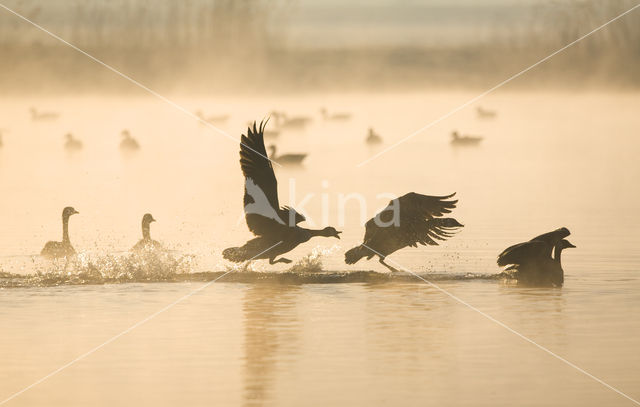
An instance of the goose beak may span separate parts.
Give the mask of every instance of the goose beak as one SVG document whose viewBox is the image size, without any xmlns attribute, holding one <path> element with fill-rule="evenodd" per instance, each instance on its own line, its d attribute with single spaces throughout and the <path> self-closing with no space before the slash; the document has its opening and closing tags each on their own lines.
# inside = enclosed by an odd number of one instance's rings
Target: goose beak
<svg viewBox="0 0 640 407">
<path fill-rule="evenodd" d="M 576 248 L 576 246 L 571 243 L 567 241 L 567 246 L 565 247 L 570 248 Z"/>
<path fill-rule="evenodd" d="M 341 231 L 336 231 L 336 234 L 333 236 L 336 237 L 337 239 L 341 239 L 340 238 L 339 234 L 343 232 Z"/>
<path fill-rule="evenodd" d="M 156 222 L 156 220 L 152 217 L 150 221 L 151 222 Z"/>
<path fill-rule="evenodd" d="M 71 214 L 79 214 L 79 212 L 78 211 L 74 209 L 74 212 Z"/>
</svg>

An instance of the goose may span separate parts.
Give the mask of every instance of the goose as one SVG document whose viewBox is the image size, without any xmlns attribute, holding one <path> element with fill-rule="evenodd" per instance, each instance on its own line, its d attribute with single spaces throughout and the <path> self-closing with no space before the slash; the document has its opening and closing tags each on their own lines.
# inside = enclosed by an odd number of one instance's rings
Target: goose
<svg viewBox="0 0 640 407">
<path fill-rule="evenodd" d="M 493 118 L 495 118 L 497 114 L 496 111 L 485 109 L 483 107 L 479 106 L 476 108 L 477 116 L 480 118 L 488 119 Z"/>
<path fill-rule="evenodd" d="M 275 118 L 276 126 L 281 129 L 303 129 L 307 127 L 307 125 L 311 123 L 312 119 L 308 117 L 301 116 L 289 117 L 284 112 L 272 111 L 271 115 Z"/>
<path fill-rule="evenodd" d="M 558 286 L 562 286 L 564 279 L 564 274 L 561 263 L 561 254 L 564 249 L 577 247 L 564 238 L 570 235 L 569 229 L 563 227 L 536 237 L 527 242 L 516 244 L 505 249 L 498 257 L 497 261 L 498 265 L 504 268 L 506 275 L 524 283 Z"/>
<path fill-rule="evenodd" d="M 366 139 L 366 143 L 370 145 L 374 145 L 382 143 L 382 139 L 372 128 L 368 128 L 368 135 Z"/>
<path fill-rule="evenodd" d="M 121 134 L 123 138 L 120 144 L 120 149 L 123 151 L 135 151 L 139 150 L 140 146 L 136 139 L 135 139 L 130 135 L 129 131 L 125 129 L 121 133 Z"/>
<path fill-rule="evenodd" d="M 142 239 L 136 243 L 136 244 L 131 250 L 135 252 L 145 252 L 160 251 L 164 250 L 162 244 L 155 240 L 151 239 L 150 234 L 150 224 L 156 221 L 150 213 L 146 213 L 143 217 L 141 222 L 142 228 Z"/>
<path fill-rule="evenodd" d="M 241 262 L 257 259 L 269 259 L 269 264 L 283 263 L 288 264 L 292 261 L 284 257 L 276 258 L 292 250 L 299 245 L 306 242 L 316 236 L 340 238 L 341 232 L 330 226 L 323 229 L 309 229 L 298 226 L 300 222 L 305 221 L 305 217 L 292 208 L 286 206 L 280 207 L 277 189 L 277 180 L 271 162 L 267 157 L 263 137 L 265 123 L 261 122 L 259 128 L 254 121 L 253 128 L 249 127 L 246 136 L 242 134 L 240 146 L 240 160 L 242 172 L 245 178 L 244 201 L 245 220 L 250 231 L 257 236 L 246 242 L 244 246 L 227 248 L 222 253 L 224 258 L 233 262 Z"/>
<path fill-rule="evenodd" d="M 320 111 L 324 120 L 327 121 L 346 121 L 351 119 L 351 114 L 346 112 L 336 113 L 329 114 L 326 108 L 321 108 Z"/>
<path fill-rule="evenodd" d="M 83 143 L 79 140 L 74 138 L 74 137 L 71 133 L 67 133 L 65 136 L 66 140 L 64 147 L 67 151 L 74 151 L 81 150 L 83 147 Z"/>
<path fill-rule="evenodd" d="M 59 117 L 59 113 L 53 112 L 39 112 L 35 107 L 31 107 L 30 109 L 31 117 L 33 121 L 43 121 L 54 120 L 58 118 Z"/>
<path fill-rule="evenodd" d="M 205 122 L 212 124 L 223 124 L 227 122 L 230 117 L 231 116 L 227 114 L 221 115 L 217 115 L 205 116 L 203 112 L 201 110 L 197 110 L 195 114 L 200 119 Z M 204 125 L 204 123 L 200 122 L 200 124 Z"/>
<path fill-rule="evenodd" d="M 284 154 L 277 157 L 276 150 L 277 152 L 276 146 L 272 144 L 269 147 L 270 153 L 269 151 L 269 156 L 271 160 L 276 162 L 281 165 L 286 166 L 297 166 L 301 165 L 303 160 L 306 158 L 307 154 L 302 153 L 298 154 Z"/>
<path fill-rule="evenodd" d="M 457 200 L 448 200 L 456 194 L 444 196 L 431 196 L 410 192 L 396 199 L 390 201 L 388 205 L 373 218 L 366 222 L 364 240 L 362 244 L 349 250 L 345 254 L 345 263 L 354 264 L 364 257 L 368 260 L 377 255 L 380 263 L 393 272 L 398 271 L 384 261 L 386 257 L 396 251 L 409 246 L 416 248 L 418 244 L 425 245 L 438 245 L 438 240 L 445 240 L 453 235 L 453 233 L 464 226 L 453 218 L 441 218 L 442 214 L 450 213 L 452 209 L 456 207 Z"/>
<path fill-rule="evenodd" d="M 476 136 L 464 136 L 460 135 L 457 131 L 453 131 L 451 134 L 452 137 L 451 144 L 456 145 L 476 145 L 480 143 L 483 139 L 482 137 Z"/>
<path fill-rule="evenodd" d="M 74 256 L 76 252 L 70 242 L 68 228 L 69 216 L 80 213 L 72 207 L 65 207 L 62 213 L 63 235 L 61 242 L 55 241 L 50 241 L 46 243 L 40 254 L 43 257 L 53 259 Z"/>
</svg>

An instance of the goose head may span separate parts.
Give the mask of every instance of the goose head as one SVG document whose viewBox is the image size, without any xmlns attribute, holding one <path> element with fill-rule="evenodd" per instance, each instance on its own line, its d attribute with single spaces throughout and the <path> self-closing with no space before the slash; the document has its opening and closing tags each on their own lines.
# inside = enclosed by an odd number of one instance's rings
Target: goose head
<svg viewBox="0 0 640 407">
<path fill-rule="evenodd" d="M 269 156 L 274 157 L 276 156 L 276 146 L 273 144 L 272 144 L 268 146 L 269 152 Z"/>
<path fill-rule="evenodd" d="M 66 135 L 65 133 L 65 138 L 68 142 L 69 141 L 73 140 L 73 135 L 71 133 L 67 133 Z"/>
<path fill-rule="evenodd" d="M 143 217 L 142 220 L 142 224 L 144 225 L 148 225 L 151 223 L 156 221 L 150 213 L 146 213 Z"/>
<path fill-rule="evenodd" d="M 131 138 L 130 132 L 126 129 L 124 130 L 122 130 L 121 135 L 123 138 L 127 139 Z"/>
<path fill-rule="evenodd" d="M 343 232 L 339 231 L 337 231 L 334 227 L 328 226 L 330 227 L 325 227 L 322 231 L 324 236 L 329 237 L 334 237 L 338 239 L 340 239 L 340 238 L 339 234 Z"/>
<path fill-rule="evenodd" d="M 78 214 L 80 213 L 77 211 L 72 207 L 65 207 L 63 210 L 62 214 L 63 218 L 68 219 L 71 215 Z"/>
</svg>

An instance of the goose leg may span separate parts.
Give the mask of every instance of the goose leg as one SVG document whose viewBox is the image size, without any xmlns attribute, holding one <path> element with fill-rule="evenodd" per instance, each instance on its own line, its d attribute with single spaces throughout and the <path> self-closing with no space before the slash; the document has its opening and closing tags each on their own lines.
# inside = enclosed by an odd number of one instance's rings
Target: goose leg
<svg viewBox="0 0 640 407">
<path fill-rule="evenodd" d="M 392 272 L 399 272 L 399 270 L 398 270 L 384 262 L 384 258 L 382 257 L 380 257 L 379 260 L 380 263 L 386 267 Z"/>
<path fill-rule="evenodd" d="M 274 264 L 282 262 L 283 263 L 288 264 L 292 262 L 292 260 L 285 258 L 280 258 L 277 260 L 273 260 L 276 258 L 270 258 L 269 261 L 270 264 Z"/>
</svg>

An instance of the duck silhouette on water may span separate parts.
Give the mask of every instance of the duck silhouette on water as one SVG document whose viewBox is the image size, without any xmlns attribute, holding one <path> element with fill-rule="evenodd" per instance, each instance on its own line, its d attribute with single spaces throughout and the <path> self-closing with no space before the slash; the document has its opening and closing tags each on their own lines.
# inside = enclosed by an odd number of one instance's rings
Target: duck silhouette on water
<svg viewBox="0 0 640 407">
<path fill-rule="evenodd" d="M 457 130 L 451 133 L 452 138 L 450 143 L 455 146 L 455 145 L 474 146 L 478 145 L 484 139 L 480 136 L 476 136 L 460 135 Z"/>
<path fill-rule="evenodd" d="M 340 112 L 332 113 L 330 114 L 326 108 L 321 108 L 320 111 L 322 116 L 325 121 L 346 121 L 350 120 L 352 116 L 351 113 L 344 112 Z"/>
<path fill-rule="evenodd" d="M 369 145 L 374 145 L 381 144 L 383 141 L 381 137 L 372 129 L 374 128 L 369 128 L 368 130 L 368 134 L 366 139 L 366 143 Z"/>
<path fill-rule="evenodd" d="M 120 150 L 124 152 L 133 152 L 139 150 L 140 146 L 136 139 L 132 137 L 128 130 L 124 130 L 120 133 L 123 138 L 120 144 Z"/>
<path fill-rule="evenodd" d="M 269 155 L 270 159 L 283 166 L 300 166 L 308 154 L 301 153 L 285 154 L 278 156 L 276 146 L 272 144 L 269 147 Z"/>
<path fill-rule="evenodd" d="M 561 254 L 564 249 L 577 247 L 565 239 L 571 234 L 567 228 L 563 227 L 536 237 L 528 241 L 511 246 L 504 250 L 498 257 L 497 262 L 499 266 L 506 267 L 503 275 L 515 279 L 520 283 L 535 285 L 552 286 L 562 286 L 564 282 L 564 273 L 561 263 Z"/>
<path fill-rule="evenodd" d="M 74 137 L 71 133 L 67 133 L 65 136 L 66 141 L 65 142 L 64 146 L 65 150 L 70 151 L 78 151 L 82 149 L 83 145 L 82 141 L 79 140 L 75 138 Z"/>
<path fill-rule="evenodd" d="M 493 110 L 486 109 L 479 105 L 476 109 L 477 116 L 482 119 L 492 119 L 496 117 L 497 116 L 497 112 Z"/>
<path fill-rule="evenodd" d="M 138 253 L 146 252 L 163 251 L 165 250 L 161 243 L 155 240 L 151 239 L 150 232 L 150 224 L 156 221 L 150 213 L 146 213 L 143 217 L 141 222 L 142 230 L 142 239 L 136 243 L 136 244 L 131 250 Z"/>
<path fill-rule="evenodd" d="M 263 136 L 265 122 L 261 123 L 259 128 L 254 121 L 253 128 L 249 127 L 246 136 L 242 135 L 240 147 L 240 160 L 242 172 L 245 178 L 244 203 L 245 220 L 250 231 L 257 236 L 240 247 L 233 247 L 223 250 L 223 258 L 233 262 L 242 262 L 257 259 L 269 259 L 269 264 L 284 263 L 292 263 L 289 259 L 279 256 L 292 250 L 299 245 L 306 242 L 315 236 L 332 237 L 339 238 L 340 232 L 331 226 L 323 229 L 307 229 L 297 225 L 306 218 L 291 207 L 280 207 L 277 189 L 277 182 L 271 162 L 267 157 Z"/>
<path fill-rule="evenodd" d="M 365 236 L 362 244 L 349 250 L 345 254 L 345 263 L 354 264 L 364 257 L 368 260 L 377 255 L 380 263 L 393 272 L 399 271 L 383 261 L 387 256 L 405 247 L 415 247 L 419 245 L 438 245 L 438 241 L 443 241 L 452 236 L 463 225 L 453 218 L 441 218 L 444 214 L 449 213 L 456 207 L 457 200 L 450 200 L 455 194 L 444 196 L 429 196 L 412 192 L 389 202 L 388 206 L 365 224 Z"/>
<path fill-rule="evenodd" d="M 64 207 L 62 214 L 63 235 L 61 242 L 57 241 L 50 241 L 46 243 L 40 254 L 43 257 L 50 259 L 64 258 L 73 256 L 77 253 L 70 242 L 68 228 L 69 219 L 72 215 L 80 213 L 72 207 Z"/>
<path fill-rule="evenodd" d="M 35 107 L 31 107 L 30 110 L 31 117 L 32 121 L 50 121 L 58 119 L 59 115 L 59 113 L 53 112 L 48 112 L 38 111 Z"/>
</svg>

